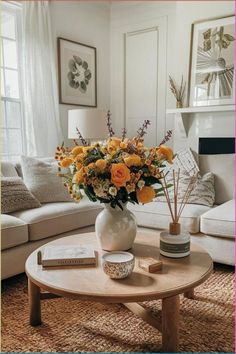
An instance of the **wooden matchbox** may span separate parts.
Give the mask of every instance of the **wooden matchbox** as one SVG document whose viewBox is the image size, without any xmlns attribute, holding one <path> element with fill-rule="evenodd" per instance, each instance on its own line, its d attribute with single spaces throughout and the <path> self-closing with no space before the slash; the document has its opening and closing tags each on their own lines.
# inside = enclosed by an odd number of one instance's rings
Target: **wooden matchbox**
<svg viewBox="0 0 236 354">
<path fill-rule="evenodd" d="M 161 270 L 162 268 L 163 262 L 150 257 L 142 257 L 144 258 L 140 258 L 138 263 L 140 268 L 141 268 L 147 272 L 152 273 L 154 273 Z"/>
</svg>

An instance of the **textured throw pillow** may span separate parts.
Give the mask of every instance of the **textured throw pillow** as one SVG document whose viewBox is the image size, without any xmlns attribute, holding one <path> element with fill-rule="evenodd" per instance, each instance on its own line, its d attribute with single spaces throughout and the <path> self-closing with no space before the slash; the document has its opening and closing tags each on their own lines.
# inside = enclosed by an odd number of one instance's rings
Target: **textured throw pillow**
<svg viewBox="0 0 236 354">
<path fill-rule="evenodd" d="M 213 173 L 209 172 L 201 177 L 198 173 L 197 180 L 195 183 L 192 191 L 188 199 L 187 204 L 196 204 L 208 206 L 213 206 L 215 200 L 214 177 Z M 187 189 L 192 177 L 185 173 L 181 173 L 180 175 L 178 191 L 178 201 L 182 201 L 185 195 Z M 174 192 L 173 187 L 170 187 L 169 190 L 170 201 L 174 203 Z M 166 201 L 165 197 L 157 197 L 155 201 Z M 169 181 L 170 184 L 173 181 Z"/>
<path fill-rule="evenodd" d="M 197 163 L 190 148 L 185 148 L 185 149 L 178 151 L 174 159 L 172 164 L 167 164 L 163 171 L 166 176 L 166 180 L 167 184 L 172 184 L 173 182 L 173 171 L 177 171 L 176 172 L 180 171 L 180 179 L 182 175 L 184 175 L 193 176 L 199 173 L 199 168 Z M 156 199 L 156 201 L 166 202 L 166 200 L 165 196 L 161 196 Z M 172 188 L 169 188 L 169 193 L 172 199 L 172 197 L 173 193 Z"/>
<path fill-rule="evenodd" d="M 199 174 L 198 177 L 190 196 L 187 203 L 190 204 L 196 204 L 208 206 L 213 206 L 215 199 L 214 178 L 214 174 L 210 172 L 202 176 L 202 178 Z M 188 186 L 191 181 L 191 176 L 187 175 L 182 175 L 179 184 L 179 188 L 178 197 L 181 201 L 184 197 L 185 193 Z"/>
<path fill-rule="evenodd" d="M 54 202 L 70 202 L 71 200 L 70 196 L 66 189 L 63 185 L 61 178 L 57 176 L 58 170 L 57 163 L 53 161 L 53 163 L 41 161 L 35 158 L 22 156 L 21 159 L 21 163 L 23 178 L 26 185 L 30 191 L 41 203 Z"/>
<path fill-rule="evenodd" d="M 195 175 L 200 171 L 197 163 L 190 148 L 186 148 L 178 152 L 175 157 L 173 161 L 173 164 L 168 164 L 165 169 L 165 172 L 168 172 L 167 179 L 170 178 L 172 179 L 173 175 L 173 170 L 178 171 L 179 168 L 181 172 L 186 173 L 191 176 Z"/>
<path fill-rule="evenodd" d="M 20 177 L 1 177 L 1 211 L 3 214 L 26 209 L 37 208 L 41 206 L 40 202 L 32 195 Z"/>
<path fill-rule="evenodd" d="M 214 174 L 210 172 L 205 174 L 206 175 L 201 176 L 199 172 L 199 168 L 191 151 L 189 148 L 179 151 L 174 160 L 172 165 L 168 165 L 165 169 L 164 173 L 166 173 L 166 180 L 168 184 L 173 184 L 173 170 L 176 170 L 176 176 L 179 169 L 180 175 L 178 193 L 178 200 L 182 201 L 189 184 L 191 181 L 191 177 L 197 175 L 197 180 L 192 191 L 187 203 L 190 204 L 196 204 L 210 206 L 214 204 L 215 199 L 214 178 Z M 169 190 L 170 201 L 173 202 L 174 200 L 174 192 L 173 187 L 170 187 Z M 165 196 L 156 197 L 156 201 L 166 202 Z"/>
</svg>

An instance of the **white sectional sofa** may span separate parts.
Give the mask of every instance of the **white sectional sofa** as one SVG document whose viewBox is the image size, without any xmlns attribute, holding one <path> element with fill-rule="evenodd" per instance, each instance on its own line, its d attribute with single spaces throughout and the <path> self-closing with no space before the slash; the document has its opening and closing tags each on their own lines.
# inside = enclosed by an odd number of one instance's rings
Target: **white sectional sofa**
<svg viewBox="0 0 236 354">
<path fill-rule="evenodd" d="M 53 240 L 64 236 L 86 232 L 94 230 L 94 225 L 96 217 L 102 209 L 101 205 L 96 203 L 92 203 L 85 197 L 80 203 L 70 202 L 47 203 L 38 208 L 30 209 L 14 212 L 10 214 L 1 214 L 1 280 L 23 272 L 26 259 L 31 252 L 42 245 Z M 14 177 L 21 176 L 21 169 L 10 162 L 2 162 L 1 172 L 4 177 Z"/>
<path fill-rule="evenodd" d="M 194 204 L 187 204 L 181 216 L 180 221 L 183 230 L 188 230 L 192 235 L 190 240 L 201 245 L 207 249 L 214 261 L 230 265 L 234 265 L 234 239 L 235 231 L 234 227 L 235 223 L 234 183 L 234 154 L 228 154 L 224 155 L 198 155 L 200 172 L 204 174 L 208 172 L 214 173 L 215 185 L 215 205 L 212 207 Z M 129 208 L 135 213 L 139 225 L 144 227 L 159 228 L 168 228 L 170 220 L 169 211 L 166 203 L 160 202 L 154 202 L 141 206 L 133 205 Z"/>
<path fill-rule="evenodd" d="M 85 197 L 80 203 L 68 202 L 47 203 L 38 208 L 19 211 L 14 213 L 1 215 L 2 232 L 1 239 L 1 278 L 4 279 L 23 272 L 26 258 L 35 249 L 49 241 L 72 234 L 81 233 L 93 230 L 96 217 L 103 207 L 99 204 L 92 203 Z M 215 174 L 216 204 L 212 208 L 201 205 L 191 204 L 187 205 L 181 217 L 182 228 L 192 233 L 192 241 L 200 244 L 208 250 L 214 261 L 230 265 L 234 265 L 234 189 L 233 185 L 234 167 L 234 155 L 201 155 L 199 159 L 199 166 L 202 173 L 210 171 Z M 165 202 L 154 202 L 144 205 L 130 205 L 130 209 L 135 213 L 139 225 L 145 227 L 159 229 L 167 228 L 170 220 L 169 212 Z M 4 177 L 12 177 L 21 175 L 20 169 L 9 162 L 3 162 L 1 172 Z"/>
</svg>

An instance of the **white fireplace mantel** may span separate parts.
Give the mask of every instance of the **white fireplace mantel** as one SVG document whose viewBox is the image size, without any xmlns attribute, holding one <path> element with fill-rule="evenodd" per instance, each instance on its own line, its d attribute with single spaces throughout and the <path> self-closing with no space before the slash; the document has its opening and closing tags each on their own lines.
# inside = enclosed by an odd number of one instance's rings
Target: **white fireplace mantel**
<svg viewBox="0 0 236 354">
<path fill-rule="evenodd" d="M 190 113 L 188 114 L 195 113 L 214 112 L 219 112 L 234 111 L 235 109 L 235 105 L 221 105 L 219 106 L 206 106 L 202 107 L 202 106 L 193 107 L 179 108 L 171 109 L 167 109 L 166 112 L 168 114 L 175 114 Z"/>
<path fill-rule="evenodd" d="M 235 109 L 235 105 L 221 105 L 219 106 L 192 107 L 169 109 L 166 110 L 166 114 L 170 117 L 172 116 L 174 120 L 174 146 L 178 151 L 181 147 L 189 145 L 188 133 L 191 126 L 194 118 L 198 119 L 199 124 L 203 126 L 208 124 L 208 127 L 210 121 L 212 126 L 216 116 L 221 122 L 221 115 L 224 116 L 223 113 L 227 115 L 233 113 Z M 199 133 L 196 131 L 196 135 Z"/>
</svg>

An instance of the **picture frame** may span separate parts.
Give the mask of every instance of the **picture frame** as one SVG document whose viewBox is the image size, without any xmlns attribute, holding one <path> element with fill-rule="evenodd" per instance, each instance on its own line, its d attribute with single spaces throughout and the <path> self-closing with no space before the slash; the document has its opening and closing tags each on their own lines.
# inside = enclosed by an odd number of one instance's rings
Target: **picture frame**
<svg viewBox="0 0 236 354">
<path fill-rule="evenodd" d="M 97 73 L 96 52 L 96 48 L 82 43 L 60 37 L 57 38 L 58 60 L 59 95 L 59 103 L 63 104 L 90 107 L 97 107 Z"/>
<path fill-rule="evenodd" d="M 235 87 L 234 76 L 234 29 L 235 15 L 230 15 L 225 17 L 199 21 L 192 24 L 190 51 L 189 78 L 188 98 L 189 106 L 196 106 L 229 105 L 234 103 L 234 91 Z"/>
</svg>

